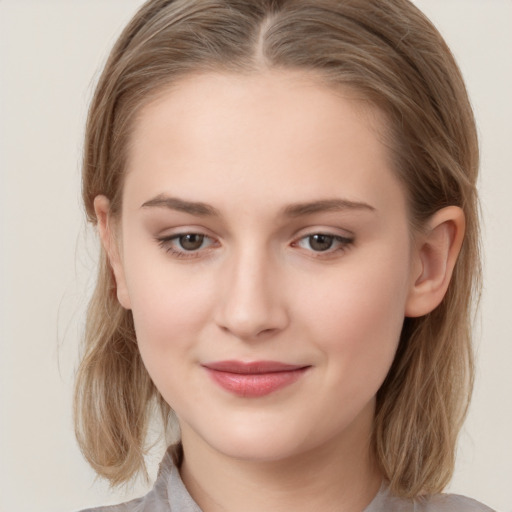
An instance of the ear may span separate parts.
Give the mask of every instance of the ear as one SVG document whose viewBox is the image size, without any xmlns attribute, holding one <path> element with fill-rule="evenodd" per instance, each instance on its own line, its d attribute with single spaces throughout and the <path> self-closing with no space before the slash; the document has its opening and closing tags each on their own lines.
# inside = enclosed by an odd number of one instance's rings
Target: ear
<svg viewBox="0 0 512 512">
<path fill-rule="evenodd" d="M 116 285 L 117 298 L 121 305 L 126 309 L 131 309 L 130 301 L 125 278 L 123 263 L 120 254 L 118 241 L 110 214 L 110 203 L 107 197 L 102 195 L 97 195 L 94 200 L 94 207 L 98 223 L 98 229 L 102 245 L 106 253 L 112 270 Z"/>
<path fill-rule="evenodd" d="M 461 208 L 454 206 L 450 206 L 437 211 L 427 222 L 426 230 L 418 236 L 415 250 L 411 288 L 406 304 L 405 317 L 417 317 L 425 315 L 435 309 L 441 302 L 446 293 L 463 240 L 465 228 L 465 217 Z"/>
</svg>

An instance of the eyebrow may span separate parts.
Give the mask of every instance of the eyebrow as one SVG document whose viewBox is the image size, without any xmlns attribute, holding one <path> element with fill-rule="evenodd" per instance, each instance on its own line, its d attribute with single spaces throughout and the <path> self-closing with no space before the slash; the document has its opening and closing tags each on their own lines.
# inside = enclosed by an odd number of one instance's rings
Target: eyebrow
<svg viewBox="0 0 512 512">
<path fill-rule="evenodd" d="M 324 212 L 331 212 L 351 210 L 364 210 L 372 212 L 376 209 L 367 203 L 335 198 L 336 199 L 327 199 L 301 203 L 292 204 L 285 207 L 282 212 L 282 216 L 294 218 Z M 141 208 L 148 208 L 152 207 L 165 208 L 203 217 L 209 216 L 216 217 L 221 217 L 220 211 L 212 206 L 202 202 L 197 202 L 189 201 L 174 197 L 170 197 L 163 194 L 160 194 L 142 204 Z"/>
<path fill-rule="evenodd" d="M 214 216 L 219 217 L 220 213 L 217 209 L 205 203 L 187 201 L 179 198 L 169 197 L 161 194 L 142 204 L 141 208 L 154 207 L 166 208 L 198 216 Z"/>
<path fill-rule="evenodd" d="M 364 202 L 359 202 L 343 199 L 339 199 L 335 198 L 302 203 L 293 204 L 288 206 L 284 209 L 284 215 L 288 217 L 298 217 L 323 212 L 330 212 L 350 210 L 365 210 L 373 212 L 376 210 L 374 207 Z"/>
</svg>

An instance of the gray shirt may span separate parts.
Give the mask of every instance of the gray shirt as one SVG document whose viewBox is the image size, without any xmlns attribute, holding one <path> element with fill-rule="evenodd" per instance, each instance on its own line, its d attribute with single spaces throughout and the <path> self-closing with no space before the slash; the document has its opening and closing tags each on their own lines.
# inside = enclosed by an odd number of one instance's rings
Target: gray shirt
<svg viewBox="0 0 512 512">
<path fill-rule="evenodd" d="M 101 507 L 84 510 L 81 512 L 202 512 L 190 495 L 182 481 L 178 470 L 173 461 L 171 450 L 169 448 L 161 464 L 157 479 L 153 488 L 148 494 L 143 497 L 118 505 Z M 391 496 L 387 486 L 384 482 L 377 495 L 363 512 L 495 512 L 490 508 L 472 499 L 463 496 L 451 494 L 439 494 L 415 500 L 408 500 Z"/>
</svg>

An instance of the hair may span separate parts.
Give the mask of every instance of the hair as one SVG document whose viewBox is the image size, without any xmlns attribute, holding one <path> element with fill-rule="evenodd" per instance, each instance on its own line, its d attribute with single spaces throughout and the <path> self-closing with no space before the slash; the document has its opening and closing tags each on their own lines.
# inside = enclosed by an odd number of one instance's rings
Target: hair
<svg viewBox="0 0 512 512">
<path fill-rule="evenodd" d="M 440 306 L 421 318 L 406 318 L 394 362 L 377 396 L 372 442 L 375 456 L 393 494 L 404 498 L 439 492 L 448 484 L 453 472 L 457 437 L 468 407 L 473 381 L 473 360 L 471 342 L 472 318 L 480 289 L 479 229 L 476 184 L 478 168 L 478 144 L 473 114 L 460 70 L 444 40 L 428 19 L 407 0 L 150 0 L 142 6 L 118 39 L 106 63 L 90 107 L 86 130 L 83 167 L 83 199 L 89 222 L 96 224 L 93 200 L 99 193 L 109 197 L 112 216 L 119 216 L 129 139 L 139 112 L 154 96 L 195 73 L 222 72 L 250 75 L 270 70 L 296 70 L 311 73 L 332 87 L 352 88 L 387 118 L 386 134 L 395 172 L 405 187 L 412 229 L 420 229 L 435 212 L 448 205 L 457 205 L 465 212 L 466 234 L 448 290 Z M 75 394 L 75 427 L 81 451 L 97 473 L 116 485 L 128 481 L 144 467 L 144 458 L 148 426 L 157 405 L 166 421 L 173 414 L 151 381 L 139 354 L 131 312 L 122 308 L 116 297 L 116 284 L 105 253 L 102 249 L 97 284 L 89 305 L 82 358 L 77 372 Z"/>
</svg>

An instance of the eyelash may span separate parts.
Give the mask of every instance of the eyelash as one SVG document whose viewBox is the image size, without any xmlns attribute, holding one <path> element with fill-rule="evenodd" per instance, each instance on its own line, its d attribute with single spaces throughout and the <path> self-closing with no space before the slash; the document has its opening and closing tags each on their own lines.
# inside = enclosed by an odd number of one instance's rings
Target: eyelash
<svg viewBox="0 0 512 512">
<path fill-rule="evenodd" d="M 204 250 L 208 250 L 208 248 L 217 244 L 212 238 L 204 234 L 195 232 L 186 232 L 164 237 L 157 237 L 156 239 L 161 248 L 174 257 L 180 259 L 189 259 L 198 258 L 204 255 Z M 354 243 L 354 238 L 347 237 L 323 232 L 315 232 L 302 236 L 291 244 L 294 247 L 300 246 L 300 242 L 309 240 L 310 245 L 313 237 L 326 237 L 332 242 L 330 247 L 322 251 L 316 251 L 312 249 L 305 249 L 312 253 L 314 258 L 326 258 L 340 252 L 344 252 Z M 187 236 L 197 236 L 202 237 L 202 246 L 195 250 L 176 249 L 174 243 Z M 211 243 L 206 248 L 202 248 L 203 242 L 210 239 Z M 339 246 L 334 249 L 331 248 L 335 243 Z"/>
<path fill-rule="evenodd" d="M 209 246 L 214 245 L 215 243 L 211 237 L 208 236 L 201 233 L 193 232 L 185 232 L 165 237 L 157 238 L 159 244 L 166 252 L 179 259 L 186 259 L 197 258 L 201 256 L 201 251 L 202 247 L 195 250 L 176 249 L 173 243 L 178 240 L 187 236 L 196 236 L 203 237 L 203 243 L 205 240 L 209 240 L 213 241 Z"/>
<path fill-rule="evenodd" d="M 325 250 L 316 251 L 311 248 L 311 253 L 312 252 L 315 258 L 328 257 L 340 252 L 344 252 L 353 244 L 354 240 L 353 238 L 321 232 L 316 232 L 304 236 L 300 238 L 295 242 L 292 243 L 292 246 L 300 246 L 301 241 L 309 241 L 310 248 L 311 246 L 312 237 L 324 237 L 330 239 L 331 245 Z M 337 248 L 331 249 L 334 244 L 337 244 Z"/>
</svg>

